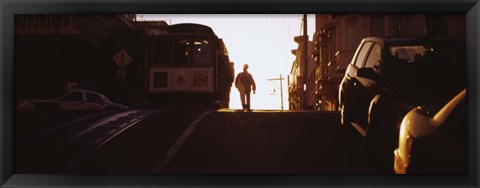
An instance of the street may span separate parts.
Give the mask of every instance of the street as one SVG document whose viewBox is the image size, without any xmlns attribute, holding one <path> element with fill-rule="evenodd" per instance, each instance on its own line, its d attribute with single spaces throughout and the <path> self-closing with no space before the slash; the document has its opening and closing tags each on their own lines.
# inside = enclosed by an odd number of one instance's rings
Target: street
<svg viewBox="0 0 480 188">
<path fill-rule="evenodd" d="M 254 110 L 250 112 L 241 112 L 237 110 L 227 109 L 212 110 L 199 106 L 181 106 L 177 105 L 153 109 L 119 110 L 96 112 L 63 112 L 59 111 L 34 115 L 21 115 L 18 121 L 19 127 L 17 140 L 19 144 L 17 167 L 18 173 L 55 173 L 110 174 L 374 174 L 379 173 L 369 165 L 365 152 L 362 137 L 351 129 L 345 129 L 340 125 L 338 112 L 291 111 L 267 110 Z"/>
<path fill-rule="evenodd" d="M 478 15 L 473 3 L 441 3 L 421 11 L 429 2 L 400 4 L 399 8 L 421 10 L 390 13 L 374 11 L 368 3 L 354 3 L 350 9 L 363 11 L 346 12 L 335 3 L 283 3 L 273 6 L 268 3 L 255 3 L 253 8 L 266 9 L 281 13 L 302 7 L 306 10 L 336 7 L 334 11 L 300 12 L 293 14 L 238 14 L 214 3 L 157 3 L 153 2 L 121 3 L 119 11 L 113 11 L 104 3 L 64 3 L 53 11 L 36 2 L 29 6 L 8 1 L 5 5 L 6 25 L 11 27 L 6 38 L 2 103 L 1 178 L 6 187 L 45 186 L 44 181 L 53 181 L 61 186 L 155 186 L 158 180 L 162 186 L 219 185 L 245 186 L 280 185 L 332 185 L 349 186 L 371 184 L 395 186 L 476 184 L 477 149 L 475 107 L 470 104 L 476 92 L 471 83 L 477 64 L 471 62 L 476 53 L 472 49 L 477 43 L 467 40 L 476 31 L 470 22 Z M 241 10 L 252 9 L 251 5 L 234 2 L 225 6 Z M 177 9 L 202 9 L 191 14 Z M 70 183 L 69 178 L 77 179 L 80 183 Z M 391 7 L 389 3 L 379 3 L 383 7 Z M 35 180 L 23 180 L 27 175 Z"/>
<path fill-rule="evenodd" d="M 283 112 L 263 112 L 241 113 L 218 112 L 203 121 L 178 153 L 172 163 L 164 169 L 164 173 L 199 173 L 228 174 L 332 174 L 367 173 L 369 169 L 361 154 L 361 144 L 348 143 L 338 122 L 339 113 Z"/>
</svg>

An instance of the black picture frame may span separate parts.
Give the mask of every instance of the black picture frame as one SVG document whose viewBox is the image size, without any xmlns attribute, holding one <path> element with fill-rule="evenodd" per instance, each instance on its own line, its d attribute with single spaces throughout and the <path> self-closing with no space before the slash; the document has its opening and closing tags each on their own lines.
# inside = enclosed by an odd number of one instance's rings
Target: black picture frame
<svg viewBox="0 0 480 188">
<path fill-rule="evenodd" d="M 479 153 L 478 144 L 479 135 L 478 122 L 479 93 L 478 95 L 480 38 L 480 4 L 478 0 L 331 0 L 253 0 L 246 1 L 226 0 L 144 0 L 140 1 L 132 0 L 109 1 L 65 0 L 40 1 L 26 0 L 2 0 L 0 4 L 0 44 L 0 76 L 0 184 L 4 187 L 51 187 L 55 186 L 66 187 L 161 187 L 182 186 L 186 187 L 201 186 L 205 187 L 218 186 L 245 186 L 326 187 L 337 186 L 341 187 L 381 185 L 386 186 L 407 186 L 417 185 L 440 186 L 471 186 L 475 187 L 479 185 L 478 173 L 479 169 L 478 160 Z M 13 125 L 14 85 L 14 54 L 13 45 L 14 27 L 13 18 L 15 14 L 32 14 L 34 13 L 145 13 L 151 13 L 180 14 L 184 13 L 199 14 L 203 13 L 216 14 L 233 14 L 242 13 L 255 14 L 262 13 L 283 14 L 290 13 L 294 14 L 337 13 L 466 13 L 467 33 L 468 88 L 467 99 L 469 104 L 468 109 L 469 135 L 468 172 L 467 176 L 433 175 L 412 176 L 378 175 L 227 175 L 73 175 L 51 174 L 13 174 L 13 138 L 14 130 Z"/>
</svg>

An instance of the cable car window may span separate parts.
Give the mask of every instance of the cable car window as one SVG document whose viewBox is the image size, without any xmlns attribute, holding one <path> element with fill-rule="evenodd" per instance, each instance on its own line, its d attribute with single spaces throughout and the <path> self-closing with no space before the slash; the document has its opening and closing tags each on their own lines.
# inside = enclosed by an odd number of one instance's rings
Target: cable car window
<svg viewBox="0 0 480 188">
<path fill-rule="evenodd" d="M 167 88 L 168 86 L 168 73 L 166 72 L 154 72 L 153 75 L 153 87 L 158 88 Z"/>
<path fill-rule="evenodd" d="M 212 57 L 211 48 L 211 44 L 208 40 L 204 39 L 194 39 L 193 44 L 193 61 L 194 65 L 210 65 L 210 64 Z"/>
<path fill-rule="evenodd" d="M 186 39 L 183 39 L 179 40 L 174 40 L 173 48 L 174 52 L 173 56 L 173 64 L 176 65 L 187 65 L 190 59 L 191 54 L 190 53 L 189 51 L 190 41 Z"/>
<path fill-rule="evenodd" d="M 168 64 L 168 41 L 166 40 L 156 40 L 158 41 L 154 41 L 152 45 L 152 64 L 156 65 L 161 64 Z"/>
</svg>

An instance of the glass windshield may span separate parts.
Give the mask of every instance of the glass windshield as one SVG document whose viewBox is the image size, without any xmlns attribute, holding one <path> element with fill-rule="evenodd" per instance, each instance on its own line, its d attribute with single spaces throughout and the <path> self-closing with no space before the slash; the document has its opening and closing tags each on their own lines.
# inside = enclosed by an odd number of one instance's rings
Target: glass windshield
<svg viewBox="0 0 480 188">
<path fill-rule="evenodd" d="M 166 40 L 157 40 L 159 41 L 154 41 L 152 45 L 152 63 L 155 64 L 168 64 L 168 53 L 169 55 L 168 46 L 168 41 Z"/>
<path fill-rule="evenodd" d="M 189 52 L 190 44 L 189 40 L 185 39 L 183 40 L 175 40 L 173 45 L 174 51 L 174 55 L 173 64 L 178 65 L 185 65 L 189 63 L 190 58 L 191 54 Z"/>
<path fill-rule="evenodd" d="M 194 39 L 193 45 L 194 43 L 193 56 L 194 58 L 193 63 L 196 65 L 209 65 L 212 57 L 211 48 L 210 42 L 208 40 L 204 39 Z"/>
</svg>

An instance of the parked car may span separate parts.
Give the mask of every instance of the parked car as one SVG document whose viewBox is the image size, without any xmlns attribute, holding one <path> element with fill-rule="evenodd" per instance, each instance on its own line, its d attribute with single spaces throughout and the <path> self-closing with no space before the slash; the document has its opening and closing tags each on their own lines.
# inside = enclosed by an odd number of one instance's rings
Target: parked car
<svg viewBox="0 0 480 188">
<path fill-rule="evenodd" d="M 467 120 L 465 99 L 466 93 L 465 89 L 443 106 L 437 105 L 417 107 L 410 111 L 404 118 L 401 124 L 398 147 L 395 151 L 395 160 L 394 165 L 395 173 L 400 174 L 412 173 L 431 174 L 443 173 L 446 174 L 466 174 L 467 164 L 466 148 L 467 138 Z"/>
<path fill-rule="evenodd" d="M 93 91 L 83 90 L 72 90 L 60 98 L 54 99 L 36 99 L 20 100 L 17 109 L 20 110 L 29 111 L 47 109 L 72 110 L 99 110 L 107 108 L 128 109 L 128 106 L 111 102 L 108 98 L 101 94 Z"/>
<path fill-rule="evenodd" d="M 437 104 L 441 101 L 446 101 L 466 87 L 466 65 L 465 40 L 438 38 L 383 38 L 369 37 L 362 40 L 351 62 L 348 66 L 344 77 L 339 87 L 339 102 L 341 110 L 341 120 L 342 124 L 353 128 L 365 138 L 368 157 L 374 165 L 393 172 L 393 152 L 398 143 L 398 136 L 401 120 L 410 110 L 418 106 Z"/>
</svg>

